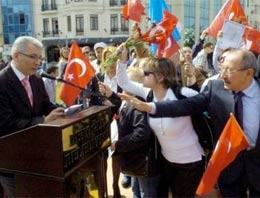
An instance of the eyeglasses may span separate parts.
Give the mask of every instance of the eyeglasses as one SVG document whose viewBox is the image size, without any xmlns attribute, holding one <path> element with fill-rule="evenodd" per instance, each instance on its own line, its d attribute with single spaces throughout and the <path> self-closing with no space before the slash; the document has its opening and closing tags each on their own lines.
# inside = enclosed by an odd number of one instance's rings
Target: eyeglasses
<svg viewBox="0 0 260 198">
<path fill-rule="evenodd" d="M 228 75 L 230 75 L 236 72 L 247 70 L 249 68 L 245 68 L 234 70 L 229 69 L 231 68 L 223 68 L 223 66 L 220 70 L 220 72 L 221 74 L 226 73 Z"/>
<path fill-rule="evenodd" d="M 143 71 L 144 76 L 149 76 L 150 74 L 154 74 L 154 72 L 147 71 Z"/>
<path fill-rule="evenodd" d="M 38 57 L 37 55 L 33 54 L 26 54 L 22 52 L 18 52 L 18 53 L 23 55 L 34 60 L 34 61 L 38 61 L 38 60 L 42 61 L 42 57 Z"/>
</svg>

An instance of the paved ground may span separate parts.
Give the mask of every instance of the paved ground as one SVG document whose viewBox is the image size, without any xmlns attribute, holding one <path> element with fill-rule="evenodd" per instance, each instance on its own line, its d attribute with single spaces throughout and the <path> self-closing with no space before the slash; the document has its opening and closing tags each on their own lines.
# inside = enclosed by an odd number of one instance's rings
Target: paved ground
<svg viewBox="0 0 260 198">
<path fill-rule="evenodd" d="M 107 185 L 109 198 L 111 197 L 111 198 L 113 197 L 112 180 L 112 171 L 111 162 L 111 158 L 109 158 L 108 161 L 107 179 Z M 131 188 L 126 189 L 121 186 L 122 174 L 120 176 L 119 184 L 120 190 L 122 197 L 129 198 L 134 197 L 132 196 L 132 192 Z"/>
</svg>

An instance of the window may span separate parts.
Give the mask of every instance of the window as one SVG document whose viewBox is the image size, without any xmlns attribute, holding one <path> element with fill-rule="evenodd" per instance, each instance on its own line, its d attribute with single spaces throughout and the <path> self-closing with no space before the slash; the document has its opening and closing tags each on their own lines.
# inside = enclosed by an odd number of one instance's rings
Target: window
<svg viewBox="0 0 260 198">
<path fill-rule="evenodd" d="M 90 17 L 90 30 L 98 30 L 98 15 L 94 14 L 91 14 Z"/>
<path fill-rule="evenodd" d="M 49 19 L 45 18 L 43 20 L 43 31 L 45 32 L 49 32 Z"/>
<path fill-rule="evenodd" d="M 195 29 L 195 1 L 193 0 L 185 0 L 184 5 L 184 27 L 188 29 Z"/>
<path fill-rule="evenodd" d="M 52 18 L 52 28 L 53 34 L 58 34 L 59 33 L 58 20 L 57 18 Z"/>
<path fill-rule="evenodd" d="M 111 34 L 115 34 L 116 31 L 117 33 L 118 29 L 118 15 L 116 14 L 111 14 L 111 18 L 110 16 L 111 22 Z"/>
<path fill-rule="evenodd" d="M 24 13 L 20 13 L 20 24 L 25 24 L 25 14 Z"/>
<path fill-rule="evenodd" d="M 121 5 L 123 5 L 127 4 L 127 0 L 121 0 Z"/>
<path fill-rule="evenodd" d="M 209 26 L 209 1 L 207 0 L 201 0 L 200 3 L 200 32 L 201 32 Z"/>
<path fill-rule="evenodd" d="M 49 20 L 50 19 L 47 18 L 43 19 L 43 37 L 45 37 L 50 35 L 49 26 Z"/>
<path fill-rule="evenodd" d="M 79 34 L 83 34 L 84 32 L 84 19 L 83 15 L 76 15 L 76 33 Z"/>
<path fill-rule="evenodd" d="M 70 32 L 72 30 L 71 25 L 71 16 L 67 16 L 67 30 Z"/>
<path fill-rule="evenodd" d="M 126 21 L 124 17 L 121 13 L 121 31 L 127 31 L 128 33 L 129 29 L 129 24 L 127 20 Z"/>
<path fill-rule="evenodd" d="M 110 0 L 110 6 L 118 6 L 118 0 Z"/>
</svg>

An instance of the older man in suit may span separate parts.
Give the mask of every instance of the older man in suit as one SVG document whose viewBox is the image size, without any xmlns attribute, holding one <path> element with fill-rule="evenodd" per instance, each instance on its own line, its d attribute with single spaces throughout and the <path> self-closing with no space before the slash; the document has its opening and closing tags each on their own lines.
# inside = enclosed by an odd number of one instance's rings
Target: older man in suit
<svg viewBox="0 0 260 198">
<path fill-rule="evenodd" d="M 42 79 L 36 78 L 34 75 L 41 61 L 42 45 L 39 41 L 32 37 L 27 36 L 23 36 L 16 39 L 12 47 L 12 62 L 4 69 L 0 73 L 0 136 L 3 136 L 36 124 L 49 122 L 58 118 L 64 115 L 64 110 L 61 108 L 56 108 L 49 100 L 49 98 L 45 90 Z M 4 190 L 5 197 L 15 197 L 15 179 L 13 175 L 4 173 L 0 173 L 0 182 Z"/>
<path fill-rule="evenodd" d="M 229 117 L 230 113 L 234 113 L 250 142 L 251 147 L 244 151 L 240 152 L 236 158 L 228 167 L 224 169 L 219 178 L 218 182 L 221 193 L 223 197 L 248 197 L 248 192 L 250 197 L 260 197 L 260 124 L 260 82 L 253 78 L 256 67 L 256 59 L 253 53 L 246 50 L 239 49 L 235 49 L 226 54 L 223 60 L 220 76 L 222 80 L 211 80 L 203 93 L 190 98 L 177 101 L 170 101 L 154 103 L 145 103 L 135 100 L 132 102 L 137 108 L 151 113 L 158 117 L 171 117 L 184 116 L 201 113 L 206 110 L 208 110 L 213 126 L 213 131 L 217 141 Z"/>
</svg>

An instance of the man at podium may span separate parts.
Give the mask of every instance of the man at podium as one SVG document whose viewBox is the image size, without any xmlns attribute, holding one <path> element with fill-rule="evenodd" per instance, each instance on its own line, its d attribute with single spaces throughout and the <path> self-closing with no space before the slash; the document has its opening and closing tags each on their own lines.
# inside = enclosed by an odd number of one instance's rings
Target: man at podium
<svg viewBox="0 0 260 198">
<path fill-rule="evenodd" d="M 21 36 L 14 41 L 11 52 L 12 56 L 12 62 L 4 69 L 0 73 L 0 136 L 8 135 L 22 129 L 41 123 L 45 123 L 59 118 L 65 115 L 63 108 L 56 108 L 50 101 L 44 87 L 43 81 L 34 75 L 41 62 L 41 56 L 43 47 L 42 43 L 33 37 L 25 36 Z M 15 179 L 14 175 L 5 173 L 0 173 L 0 182 L 4 191 L 4 197 L 15 197 Z"/>
</svg>

